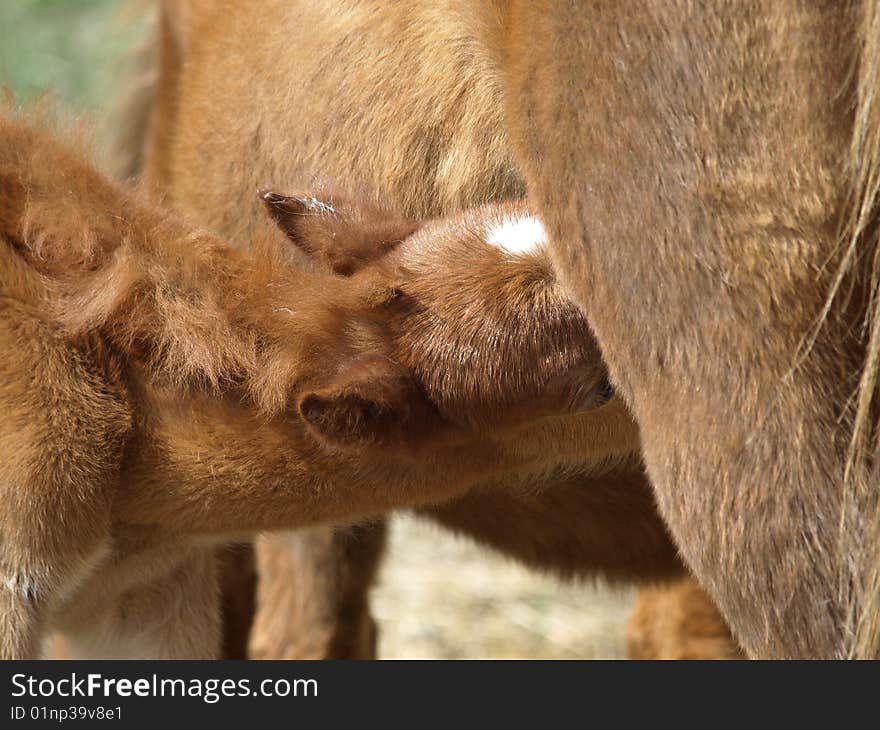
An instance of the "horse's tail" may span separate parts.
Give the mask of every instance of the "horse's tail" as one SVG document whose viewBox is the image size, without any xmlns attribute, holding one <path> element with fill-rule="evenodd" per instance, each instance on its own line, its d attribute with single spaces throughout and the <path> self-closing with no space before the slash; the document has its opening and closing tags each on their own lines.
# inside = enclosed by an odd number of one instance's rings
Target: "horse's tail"
<svg viewBox="0 0 880 730">
<path fill-rule="evenodd" d="M 143 171 L 146 147 L 157 85 L 158 61 L 158 49 L 156 28 L 159 8 L 155 2 L 144 0 L 131 0 L 123 9 L 121 21 L 129 25 L 145 25 L 145 36 L 132 48 L 117 86 L 117 96 L 107 120 L 106 138 L 110 140 L 107 157 L 107 167 L 111 175 L 121 180 L 137 180 Z"/>
<path fill-rule="evenodd" d="M 855 558 L 852 585 L 852 642 L 849 653 L 852 658 L 880 658 L 880 468 L 880 424 L 877 391 L 880 380 L 880 78 L 880 0 L 863 0 L 860 23 L 856 113 L 850 158 L 852 188 L 851 207 L 845 227 L 844 256 L 838 281 L 852 273 L 866 286 L 868 294 L 863 325 L 865 344 L 864 362 L 856 394 L 852 437 L 845 472 L 845 505 L 862 510 L 862 520 L 866 517 L 870 538 L 856 556 L 842 555 L 843 560 Z M 845 544 L 852 546 L 852 536 L 844 537 Z M 844 514 L 843 527 L 849 524 Z"/>
</svg>

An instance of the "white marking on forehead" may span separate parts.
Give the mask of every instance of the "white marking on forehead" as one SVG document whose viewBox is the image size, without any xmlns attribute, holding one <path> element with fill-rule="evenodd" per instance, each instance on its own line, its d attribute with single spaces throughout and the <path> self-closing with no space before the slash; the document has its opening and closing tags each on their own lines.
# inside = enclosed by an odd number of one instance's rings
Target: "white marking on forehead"
<svg viewBox="0 0 880 730">
<path fill-rule="evenodd" d="M 546 244 L 547 240 L 545 228 L 539 219 L 530 215 L 524 215 L 511 218 L 506 218 L 489 229 L 486 238 L 486 242 L 501 249 L 511 255 L 527 255 L 537 250 Z"/>
</svg>

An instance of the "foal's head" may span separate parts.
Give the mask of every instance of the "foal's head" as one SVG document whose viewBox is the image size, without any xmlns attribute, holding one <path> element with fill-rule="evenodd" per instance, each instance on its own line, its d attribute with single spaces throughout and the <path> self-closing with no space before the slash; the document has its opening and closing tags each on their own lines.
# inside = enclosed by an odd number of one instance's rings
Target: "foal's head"
<svg viewBox="0 0 880 730">
<path fill-rule="evenodd" d="M 583 315 L 557 282 L 545 250 L 546 235 L 540 220 L 521 202 L 486 205 L 456 216 L 420 224 L 400 218 L 373 204 L 336 195 L 294 197 L 264 192 L 266 207 L 289 239 L 329 270 L 365 293 L 356 309 L 337 312 L 335 332 L 322 333 L 315 348 L 315 369 L 297 402 L 301 414 L 319 436 L 335 444 L 408 442 L 443 429 L 495 429 L 519 425 L 526 420 L 598 408 L 613 396 L 601 356 Z"/>
</svg>

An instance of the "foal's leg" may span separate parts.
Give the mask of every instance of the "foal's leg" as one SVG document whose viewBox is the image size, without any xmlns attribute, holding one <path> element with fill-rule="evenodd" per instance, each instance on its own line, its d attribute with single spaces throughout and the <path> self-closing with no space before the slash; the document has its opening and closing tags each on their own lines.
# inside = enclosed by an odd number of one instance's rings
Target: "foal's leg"
<svg viewBox="0 0 880 730">
<path fill-rule="evenodd" d="M 383 521 L 345 528 L 321 527 L 262 537 L 256 543 L 258 574 L 257 608 L 251 636 L 250 653 L 253 658 L 276 659 L 370 659 L 376 656 L 377 630 L 369 609 L 369 591 L 375 580 L 386 543 L 386 526 Z"/>
<path fill-rule="evenodd" d="M 50 613 L 106 555 L 111 493 L 128 419 L 127 409 L 111 392 L 109 387 L 95 374 L 87 357 L 58 338 L 27 304 L 0 297 L 0 522 L 0 658 L 35 658 L 40 652 L 42 635 Z"/>
<path fill-rule="evenodd" d="M 101 605 L 103 610 L 85 617 L 79 617 L 75 623 L 64 627 L 65 644 L 71 657 L 79 659 L 92 658 L 117 659 L 219 659 L 221 638 L 220 601 L 216 555 L 213 546 L 188 549 L 167 573 L 144 583 L 132 582 L 134 586 Z"/>
</svg>

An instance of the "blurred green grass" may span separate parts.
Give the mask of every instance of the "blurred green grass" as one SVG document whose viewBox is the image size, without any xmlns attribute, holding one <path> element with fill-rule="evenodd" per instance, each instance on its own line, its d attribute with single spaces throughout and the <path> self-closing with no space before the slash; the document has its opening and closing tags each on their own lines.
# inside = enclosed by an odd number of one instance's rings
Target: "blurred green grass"
<svg viewBox="0 0 880 730">
<path fill-rule="evenodd" d="M 50 89 L 62 106 L 74 111 L 89 111 L 99 115 L 115 94 L 117 77 L 128 53 L 138 38 L 138 25 L 123 18 L 126 0 L 0 0 L 0 86 L 10 87 L 19 103 L 30 100 Z"/>
</svg>

